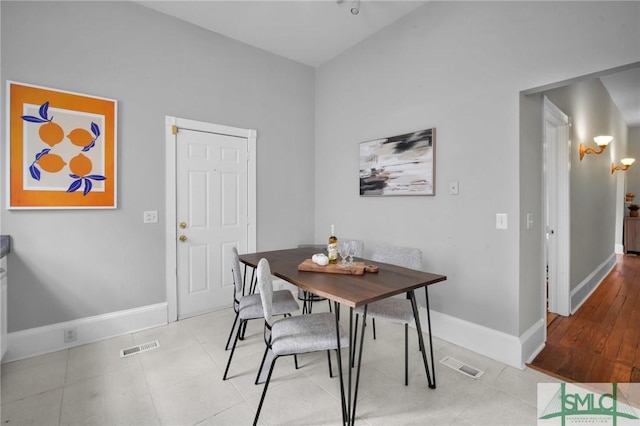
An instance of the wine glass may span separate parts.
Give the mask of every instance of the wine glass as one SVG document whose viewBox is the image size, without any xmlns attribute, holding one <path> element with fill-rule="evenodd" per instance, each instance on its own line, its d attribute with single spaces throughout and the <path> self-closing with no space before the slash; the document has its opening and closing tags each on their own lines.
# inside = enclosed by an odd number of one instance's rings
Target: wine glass
<svg viewBox="0 0 640 426">
<path fill-rule="evenodd" d="M 349 258 L 348 263 L 349 267 L 354 265 L 353 258 L 355 255 L 357 251 L 357 242 L 355 241 L 350 241 L 348 244 L 348 254 Z"/>
<path fill-rule="evenodd" d="M 339 255 L 341 256 L 342 260 L 340 266 L 342 268 L 348 268 L 347 259 L 349 253 L 349 249 L 350 245 L 348 241 L 340 241 L 339 244 Z"/>
</svg>

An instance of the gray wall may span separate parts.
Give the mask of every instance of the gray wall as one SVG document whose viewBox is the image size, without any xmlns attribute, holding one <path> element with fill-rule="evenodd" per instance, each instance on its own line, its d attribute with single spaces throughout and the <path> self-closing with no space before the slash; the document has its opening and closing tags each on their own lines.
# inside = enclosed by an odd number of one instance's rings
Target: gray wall
<svg viewBox="0 0 640 426">
<path fill-rule="evenodd" d="M 338 233 L 360 238 L 373 244 L 383 242 L 422 248 L 426 269 L 449 276 L 447 281 L 432 287 L 431 307 L 449 315 L 513 335 L 519 335 L 541 318 L 542 294 L 541 266 L 536 274 L 524 275 L 520 272 L 535 268 L 529 262 L 540 265 L 542 236 L 524 238 L 522 221 L 527 211 L 535 213 L 536 229 L 540 232 L 541 188 L 541 155 L 523 156 L 534 151 L 520 133 L 519 111 L 521 91 L 640 60 L 640 4 L 636 2 L 431 2 L 316 70 L 316 239 L 324 238 L 332 222 L 336 224 Z M 358 196 L 358 142 L 436 126 L 436 197 L 406 197 L 362 198 Z M 509 214 L 509 230 L 495 230 L 495 213 Z M 460 195 L 448 195 L 448 182 L 459 181 Z M 524 163 L 536 161 L 539 167 Z"/>
<path fill-rule="evenodd" d="M 634 193 L 637 197 L 633 200 L 635 204 L 640 204 L 640 126 L 629 127 L 628 137 L 629 141 L 629 157 L 635 158 L 636 162 L 632 166 L 626 173 L 627 179 L 627 187 L 626 191 Z M 625 213 L 628 217 L 629 210 L 625 208 Z"/>
<path fill-rule="evenodd" d="M 627 126 L 602 83 L 599 79 L 592 79 L 561 88 L 545 92 L 546 96 L 567 115 L 571 117 L 570 189 L 571 193 L 571 200 L 570 289 L 574 289 L 602 263 L 614 253 L 616 219 L 616 208 L 620 199 L 616 193 L 618 174 L 611 174 L 610 167 L 612 162 L 619 163 L 620 158 L 627 157 Z M 601 155 L 586 154 L 581 162 L 579 159 L 579 143 L 583 142 L 586 147 L 596 147 L 592 138 L 599 135 L 612 135 L 614 140 Z"/>
<path fill-rule="evenodd" d="M 524 333 L 530 325 L 543 318 L 544 308 L 542 297 L 543 289 L 540 284 L 546 279 L 543 273 L 545 265 L 544 250 L 542 243 L 542 237 L 545 231 L 543 200 L 543 126 L 544 110 L 542 94 L 520 96 L 520 204 L 521 219 L 519 227 L 520 241 L 519 262 L 520 266 L 519 277 L 520 284 L 519 313 L 521 319 L 519 334 Z M 532 227 L 527 230 L 526 213 L 532 213 L 534 221 Z"/>
<path fill-rule="evenodd" d="M 128 2 L 1 2 L 2 90 L 6 79 L 111 98 L 118 99 L 118 210 L 41 211 L 8 211 L 3 207 L 1 214 L 2 232 L 13 236 L 13 252 L 9 259 L 9 332 L 166 301 L 164 233 L 165 178 L 164 120 L 167 115 L 237 127 L 258 129 L 258 249 L 289 247 L 312 239 L 314 203 L 313 193 L 314 69 L 248 46 Z M 160 224 L 143 225 L 143 210 L 159 210 Z"/>
</svg>

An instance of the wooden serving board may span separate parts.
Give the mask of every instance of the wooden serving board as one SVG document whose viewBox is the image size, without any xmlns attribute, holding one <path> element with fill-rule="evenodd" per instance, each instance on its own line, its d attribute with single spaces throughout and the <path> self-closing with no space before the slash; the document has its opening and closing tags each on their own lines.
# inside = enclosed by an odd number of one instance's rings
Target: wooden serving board
<svg viewBox="0 0 640 426">
<path fill-rule="evenodd" d="M 306 271 L 328 273 L 340 274 L 355 275 L 363 275 L 365 270 L 365 262 L 354 262 L 354 266 L 347 268 L 341 268 L 339 263 L 333 264 L 329 264 L 325 266 L 321 266 L 313 262 L 312 259 L 306 259 L 305 261 L 298 265 L 298 270 L 302 271 Z"/>
</svg>

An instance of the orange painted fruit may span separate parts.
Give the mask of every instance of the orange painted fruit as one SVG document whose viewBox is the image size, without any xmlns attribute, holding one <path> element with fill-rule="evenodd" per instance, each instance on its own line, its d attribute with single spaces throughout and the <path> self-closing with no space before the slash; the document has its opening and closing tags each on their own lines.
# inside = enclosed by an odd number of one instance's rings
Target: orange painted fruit
<svg viewBox="0 0 640 426">
<path fill-rule="evenodd" d="M 69 163 L 69 167 L 72 173 L 80 177 L 86 176 L 91 172 L 92 168 L 92 163 L 90 159 L 81 153 L 72 158 Z"/>
<path fill-rule="evenodd" d="M 47 153 L 41 156 L 37 161 L 37 163 L 42 170 L 52 173 L 59 172 L 67 163 L 59 155 Z"/>
<path fill-rule="evenodd" d="M 48 145 L 52 147 L 62 141 L 64 137 L 64 132 L 61 126 L 56 123 L 50 121 L 39 126 L 39 133 L 40 139 Z"/>
<path fill-rule="evenodd" d="M 84 129 L 80 128 L 76 128 L 70 132 L 67 136 L 73 144 L 77 146 L 84 147 L 88 145 L 92 142 L 94 138 L 92 134 L 88 131 Z"/>
</svg>

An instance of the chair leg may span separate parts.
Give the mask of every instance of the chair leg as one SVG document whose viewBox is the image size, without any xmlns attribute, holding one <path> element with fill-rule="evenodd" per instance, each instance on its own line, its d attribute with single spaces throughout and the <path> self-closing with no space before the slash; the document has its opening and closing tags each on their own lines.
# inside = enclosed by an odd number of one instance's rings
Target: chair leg
<svg viewBox="0 0 640 426">
<path fill-rule="evenodd" d="M 408 324 L 405 323 L 404 329 L 405 335 L 405 386 L 408 386 Z"/>
<path fill-rule="evenodd" d="M 330 354 L 330 350 L 327 350 L 328 361 L 329 373 L 330 378 L 332 378 L 333 377 L 332 372 L 332 367 Z"/>
<path fill-rule="evenodd" d="M 265 349 L 259 369 L 257 374 L 256 379 L 254 384 L 257 385 L 259 384 L 260 374 L 261 376 L 262 370 L 270 347 L 266 346 Z"/>
<path fill-rule="evenodd" d="M 239 334 L 239 340 L 242 340 L 242 342 L 245 338 L 244 334 L 245 334 L 246 329 L 246 325 L 245 327 L 240 327 L 238 332 Z"/>
<path fill-rule="evenodd" d="M 246 329 L 248 324 L 248 321 L 245 321 L 243 327 L 240 327 L 239 330 L 240 336 L 240 340 L 244 340 L 245 338 Z"/>
<path fill-rule="evenodd" d="M 229 350 L 229 344 L 232 338 L 238 319 L 239 315 L 237 312 L 233 323 L 232 328 L 228 337 L 228 339 L 225 346 L 225 350 Z"/>
<path fill-rule="evenodd" d="M 240 331 L 244 322 L 247 322 L 242 320 L 241 319 L 239 326 L 238 332 L 236 334 L 232 348 L 229 357 L 225 370 L 223 377 L 223 381 L 227 379 L 227 375 L 229 370 L 232 358 L 234 354 L 239 337 Z"/>
<path fill-rule="evenodd" d="M 245 296 L 246 285 L 247 281 L 247 266 L 245 263 L 244 268 L 244 269 L 242 281 L 242 296 Z"/>
<path fill-rule="evenodd" d="M 296 371 L 298 369 L 299 369 L 297 357 L 298 356 L 294 354 L 294 363 Z"/>
<path fill-rule="evenodd" d="M 373 338 L 375 341 L 376 337 L 376 333 L 375 322 L 375 318 L 372 318 Z"/>
<path fill-rule="evenodd" d="M 271 376 L 278 356 L 275 356 L 271 364 L 269 372 L 266 380 L 261 398 L 257 409 L 253 424 L 255 426 L 257 425 L 258 420 L 261 410 L 267 391 Z"/>
<path fill-rule="evenodd" d="M 247 294 L 254 294 L 257 286 L 257 282 L 256 271 L 254 268 L 251 275 L 251 282 L 249 288 L 249 293 Z"/>
<path fill-rule="evenodd" d="M 310 314 L 311 312 L 311 304 L 308 292 L 303 290 L 303 303 L 302 314 Z"/>
</svg>

